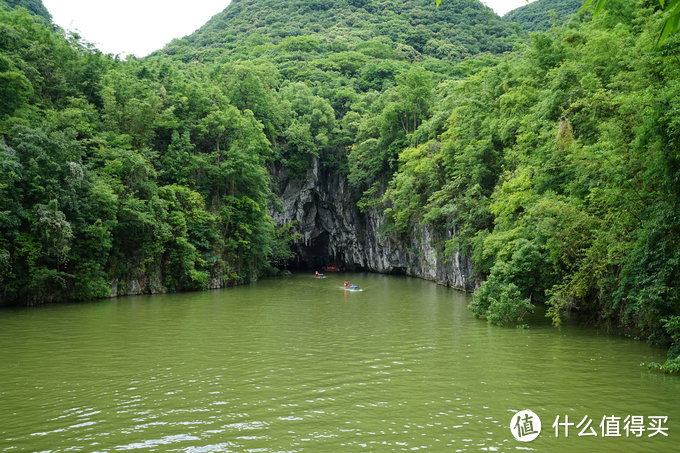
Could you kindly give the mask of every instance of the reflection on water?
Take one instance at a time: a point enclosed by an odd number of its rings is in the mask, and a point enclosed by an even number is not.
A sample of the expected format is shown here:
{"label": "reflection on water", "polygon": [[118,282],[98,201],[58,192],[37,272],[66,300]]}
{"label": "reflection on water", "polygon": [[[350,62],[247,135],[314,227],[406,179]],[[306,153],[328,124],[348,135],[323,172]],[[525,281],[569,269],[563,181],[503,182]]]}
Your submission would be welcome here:
{"label": "reflection on water", "polygon": [[[678,448],[672,437],[680,436],[680,379],[649,371],[639,363],[663,359],[663,352],[643,344],[582,327],[553,328],[544,319],[530,329],[502,329],[472,318],[466,307],[469,296],[422,280],[369,274],[351,274],[351,281],[362,285],[364,292],[345,292],[339,287],[346,274],[317,279],[304,275],[263,281],[244,287],[197,293],[140,297],[0,312],[0,451],[123,451],[132,450],[206,452],[219,451],[490,451],[527,450],[544,451],[671,451]],[[557,415],[579,420],[588,414],[596,427],[603,415],[667,415],[670,438],[579,438],[575,434],[556,440],[551,425]],[[507,427],[514,412],[529,407],[543,419],[543,433],[535,442],[516,442]]]}

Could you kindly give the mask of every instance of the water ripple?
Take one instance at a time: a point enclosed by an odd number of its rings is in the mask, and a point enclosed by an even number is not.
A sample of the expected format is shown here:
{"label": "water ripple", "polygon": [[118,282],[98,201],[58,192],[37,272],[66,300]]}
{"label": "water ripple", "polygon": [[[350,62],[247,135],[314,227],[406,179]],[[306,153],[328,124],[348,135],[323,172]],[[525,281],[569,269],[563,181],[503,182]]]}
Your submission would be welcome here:
{"label": "water ripple", "polygon": [[[516,445],[507,427],[514,411],[530,407],[546,418],[560,414],[663,414],[680,421],[680,380],[638,369],[639,361],[659,360],[660,352],[642,344],[581,329],[538,327],[527,330],[493,328],[471,317],[466,308],[467,296],[420,280],[358,274],[368,290],[345,298],[342,292],[325,288],[334,281],[311,281],[305,276],[259,282],[247,287],[201,293],[127,298],[92,304],[46,307],[33,311],[15,311],[0,317],[0,350],[3,410],[0,414],[0,451],[124,451],[133,450],[195,452],[287,451],[471,451],[548,450],[544,444]],[[614,441],[607,447],[624,451],[667,450],[670,444]],[[560,443],[549,451],[594,451],[592,443]]]}

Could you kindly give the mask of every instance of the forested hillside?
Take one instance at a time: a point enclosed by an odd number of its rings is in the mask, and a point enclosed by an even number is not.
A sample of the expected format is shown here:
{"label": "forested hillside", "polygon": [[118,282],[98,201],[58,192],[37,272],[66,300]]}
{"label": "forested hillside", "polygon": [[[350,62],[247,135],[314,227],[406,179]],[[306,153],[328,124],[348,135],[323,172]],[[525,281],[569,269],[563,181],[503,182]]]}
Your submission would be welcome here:
{"label": "forested hillside", "polygon": [[520,24],[522,28],[528,31],[545,31],[554,26],[559,26],[567,20],[579,10],[584,2],[581,0],[537,0],[519,8],[513,10],[504,15],[503,19],[507,21]]}
{"label": "forested hillside", "polygon": [[207,24],[189,37],[174,41],[159,53],[184,60],[221,61],[249,58],[285,59],[292,52],[298,62],[308,62],[305,66],[326,68],[334,62],[323,62],[323,57],[336,53],[356,64],[367,57],[417,61],[429,58],[458,60],[485,52],[500,53],[511,50],[517,38],[517,28],[503,21],[489,8],[476,0],[449,0],[436,9],[429,0],[408,0],[397,2],[378,0],[306,0],[294,2],[275,0],[265,2],[257,0],[234,0],[226,10],[212,18]]}
{"label": "forested hillside", "polygon": [[235,2],[193,35],[174,42],[147,59],[119,61],[76,39],[59,34],[23,11],[0,11],[0,299],[5,303],[29,303],[216,287],[244,282],[273,271],[293,256],[288,245],[296,240],[296,225],[275,225],[271,216],[282,209],[272,172],[303,182],[319,167],[338,181],[350,181],[352,203],[385,218],[379,233],[407,249],[419,230],[440,232],[435,249],[443,261],[462,254],[472,262],[479,286],[470,309],[477,315],[499,325],[523,324],[535,305],[544,303],[556,323],[573,314],[624,328],[628,334],[672,347],[666,369],[680,370],[680,155],[678,35],[656,46],[664,15],[657,3],[643,0],[618,5],[594,18],[587,13],[550,32],[526,35],[475,0],[445,0],[438,9],[428,1],[335,0],[300,2],[243,0]]}

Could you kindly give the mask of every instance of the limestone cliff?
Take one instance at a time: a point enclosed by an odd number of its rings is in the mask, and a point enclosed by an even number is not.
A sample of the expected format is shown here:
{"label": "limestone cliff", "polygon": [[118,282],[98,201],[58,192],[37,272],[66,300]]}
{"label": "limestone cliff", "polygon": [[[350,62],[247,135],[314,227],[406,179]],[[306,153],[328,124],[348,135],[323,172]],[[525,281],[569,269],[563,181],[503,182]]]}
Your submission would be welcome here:
{"label": "limestone cliff", "polygon": [[299,180],[289,177],[285,169],[279,168],[273,171],[273,179],[282,203],[282,211],[273,213],[274,220],[280,224],[295,221],[303,239],[293,246],[298,257],[297,267],[319,270],[323,265],[342,265],[349,269],[402,274],[418,277],[463,290],[473,290],[475,283],[469,259],[459,253],[444,258],[438,251],[443,243],[454,236],[455,232],[438,233],[428,226],[414,225],[408,240],[383,234],[384,215],[379,210],[373,209],[363,213],[357,210],[350,186],[344,176],[323,170],[317,161],[312,166],[304,179]]}

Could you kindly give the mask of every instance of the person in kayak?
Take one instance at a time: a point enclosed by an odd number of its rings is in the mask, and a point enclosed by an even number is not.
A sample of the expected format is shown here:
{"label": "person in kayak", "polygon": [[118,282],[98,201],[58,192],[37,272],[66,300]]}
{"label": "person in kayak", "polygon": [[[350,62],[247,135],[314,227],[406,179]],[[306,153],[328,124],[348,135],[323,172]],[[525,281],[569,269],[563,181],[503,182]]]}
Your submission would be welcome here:
{"label": "person in kayak", "polygon": [[350,281],[345,280],[343,284],[345,288],[350,288],[351,286],[352,285],[348,282]]}

